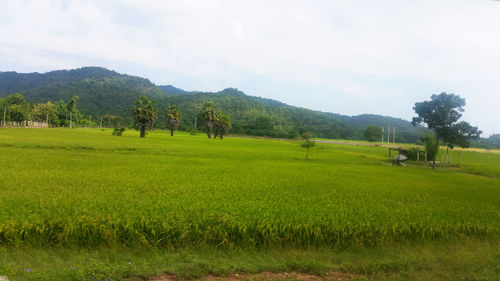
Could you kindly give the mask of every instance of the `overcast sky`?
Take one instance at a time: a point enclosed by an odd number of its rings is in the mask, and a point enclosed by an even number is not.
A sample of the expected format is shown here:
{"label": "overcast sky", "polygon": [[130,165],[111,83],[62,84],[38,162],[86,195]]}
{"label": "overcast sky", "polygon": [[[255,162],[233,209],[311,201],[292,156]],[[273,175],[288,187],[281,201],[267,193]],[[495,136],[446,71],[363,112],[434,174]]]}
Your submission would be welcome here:
{"label": "overcast sky", "polygon": [[227,87],[237,88],[250,95],[276,99],[289,104],[318,110],[351,115],[370,113],[392,116],[410,120],[414,116],[413,105],[443,91],[458,94],[466,99],[464,119],[484,131],[483,137],[500,131],[500,1],[479,0],[387,1],[291,1],[236,1],[105,0],[74,1],[32,0],[0,0],[0,71],[39,72],[88,66],[101,66],[120,72],[148,78],[156,84],[169,84],[188,90],[217,91]]}

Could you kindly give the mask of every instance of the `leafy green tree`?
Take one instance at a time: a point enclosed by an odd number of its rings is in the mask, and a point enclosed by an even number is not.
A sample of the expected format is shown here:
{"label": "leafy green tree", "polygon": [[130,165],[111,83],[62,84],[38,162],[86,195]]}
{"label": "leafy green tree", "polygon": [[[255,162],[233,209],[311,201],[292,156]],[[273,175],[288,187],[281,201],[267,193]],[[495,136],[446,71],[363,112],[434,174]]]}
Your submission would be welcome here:
{"label": "leafy green tree", "polygon": [[210,101],[207,101],[203,103],[201,110],[201,115],[205,124],[207,128],[207,135],[210,140],[211,137],[211,131],[213,127],[214,118],[215,112],[215,107],[214,103]]}
{"label": "leafy green tree", "polygon": [[132,110],[132,114],[134,121],[134,125],[136,129],[140,131],[140,138],[144,138],[146,134],[146,130],[149,130],[153,128],[154,123],[157,118],[157,111],[154,101],[149,100],[146,96],[142,96],[137,100],[135,102]]}
{"label": "leafy green tree", "polygon": [[23,95],[18,93],[14,93],[9,95],[6,100],[9,105],[23,105],[27,102],[26,101]]}
{"label": "leafy green tree", "polygon": [[[469,140],[478,138],[482,132],[476,127],[472,127],[469,123],[463,121],[459,122],[465,105],[465,100],[459,96],[454,94],[448,94],[444,92],[438,95],[432,95],[430,101],[419,102],[415,103],[414,109],[418,116],[413,118],[412,124],[415,126],[419,124],[426,124],[428,128],[434,132],[435,140],[435,147],[437,152],[439,149],[439,143],[442,139],[447,145],[452,146],[456,144],[466,148],[470,145]],[[436,154],[432,159],[433,163],[432,168],[435,168]]]}
{"label": "leafy green tree", "polygon": [[123,119],[119,116],[110,114],[104,114],[102,117],[103,121],[107,122],[107,127],[111,128],[121,124],[121,119]]}
{"label": "leafy green tree", "polygon": [[168,106],[166,114],[165,113],[166,118],[167,126],[170,130],[172,136],[174,135],[174,131],[177,129],[181,122],[181,113],[177,107],[176,105],[171,105],[169,106]]}
{"label": "leafy green tree", "polygon": [[57,118],[56,111],[56,107],[53,103],[49,102],[48,102],[44,104],[39,104],[35,105],[35,106],[31,112],[30,117],[34,120],[40,122],[46,122],[48,125],[50,121],[52,125],[56,124],[54,123]]}
{"label": "leafy green tree", "polygon": [[4,112],[6,115],[6,120],[8,117],[8,120],[16,122],[21,122],[25,120],[26,120],[27,114],[27,104],[25,99],[24,96],[18,93],[13,93],[15,94],[10,94],[6,99],[6,103],[4,107]]}
{"label": "leafy green tree", "polygon": [[25,112],[22,106],[18,104],[13,104],[8,107],[9,115],[11,121],[20,122],[24,121],[26,118]]}
{"label": "leafy green tree", "polygon": [[70,125],[67,123],[69,119],[69,114],[67,109],[67,105],[63,100],[59,100],[55,105],[57,119],[57,123],[56,121],[54,121],[55,125],[60,126]]}
{"label": "leafy green tree", "polygon": [[381,128],[371,125],[367,127],[364,132],[364,136],[368,141],[373,143],[379,140],[381,140],[383,133]]}
{"label": "leafy green tree", "polygon": [[301,144],[300,144],[302,148],[306,149],[306,159],[308,159],[309,150],[316,145],[315,141],[311,139],[312,137],[312,135],[310,133],[306,132],[304,132],[301,136],[303,140]]}

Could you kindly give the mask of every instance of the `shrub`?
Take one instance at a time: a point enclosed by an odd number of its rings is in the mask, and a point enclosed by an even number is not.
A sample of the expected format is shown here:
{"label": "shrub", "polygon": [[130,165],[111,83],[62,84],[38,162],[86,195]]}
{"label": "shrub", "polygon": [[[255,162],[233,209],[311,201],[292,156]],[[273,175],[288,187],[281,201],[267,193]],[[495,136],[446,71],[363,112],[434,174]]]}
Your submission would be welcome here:
{"label": "shrub", "polygon": [[121,126],[115,126],[113,131],[112,135],[117,136],[122,136],[123,132],[127,129],[125,127]]}

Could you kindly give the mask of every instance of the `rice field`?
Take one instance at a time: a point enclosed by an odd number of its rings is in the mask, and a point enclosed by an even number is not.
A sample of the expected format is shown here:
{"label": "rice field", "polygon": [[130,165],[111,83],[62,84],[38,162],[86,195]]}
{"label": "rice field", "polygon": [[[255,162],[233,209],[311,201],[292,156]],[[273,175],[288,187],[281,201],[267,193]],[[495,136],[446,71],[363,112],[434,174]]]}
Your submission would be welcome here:
{"label": "rice field", "polygon": [[312,150],[309,161],[305,159],[305,152],[295,141],[235,138],[211,140],[200,134],[196,136],[180,133],[171,138],[167,132],[152,132],[144,139],[140,139],[137,132],[127,130],[122,137],[111,136],[111,131],[94,129],[1,129],[0,137],[0,245],[11,247],[92,247],[125,246],[130,247],[177,248],[203,245],[220,248],[248,247],[265,248],[340,247],[371,247],[403,243],[445,241],[464,238],[497,239],[500,228],[500,155],[486,152],[462,152],[462,169],[439,169],[435,171],[423,166],[395,167],[386,162],[387,150],[381,147],[343,145],[319,143]]}

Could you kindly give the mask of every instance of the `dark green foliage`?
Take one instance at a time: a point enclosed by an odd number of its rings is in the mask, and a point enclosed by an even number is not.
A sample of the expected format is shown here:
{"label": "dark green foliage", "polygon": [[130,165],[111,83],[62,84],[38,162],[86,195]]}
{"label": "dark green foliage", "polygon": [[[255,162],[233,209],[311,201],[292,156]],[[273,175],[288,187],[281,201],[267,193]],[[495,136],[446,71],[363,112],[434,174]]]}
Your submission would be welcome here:
{"label": "dark green foliage", "polygon": [[134,121],[134,125],[136,129],[140,131],[140,137],[144,139],[147,130],[153,129],[153,124],[157,117],[157,110],[154,101],[149,100],[146,96],[142,96],[134,102],[134,106],[132,110],[132,113]]}
{"label": "dark green foliage", "polygon": [[18,93],[14,93],[9,95],[6,100],[9,106],[10,105],[23,105],[27,102],[26,101],[24,97],[24,96]]}
{"label": "dark green foliage", "polygon": [[366,139],[370,142],[372,142],[381,141],[383,133],[381,128],[371,125],[365,129],[364,134],[365,139]]}
{"label": "dark green foliage", "polygon": [[413,160],[413,161],[417,160],[417,155],[419,152],[420,151],[416,148],[411,148],[406,151],[406,155],[408,158],[408,160]]}
{"label": "dark green foliage", "polygon": [[424,140],[425,150],[427,153],[427,159],[430,159],[435,160],[436,155],[437,157],[438,148],[436,145],[436,141],[435,136],[431,134],[427,134]]}

